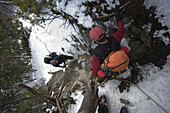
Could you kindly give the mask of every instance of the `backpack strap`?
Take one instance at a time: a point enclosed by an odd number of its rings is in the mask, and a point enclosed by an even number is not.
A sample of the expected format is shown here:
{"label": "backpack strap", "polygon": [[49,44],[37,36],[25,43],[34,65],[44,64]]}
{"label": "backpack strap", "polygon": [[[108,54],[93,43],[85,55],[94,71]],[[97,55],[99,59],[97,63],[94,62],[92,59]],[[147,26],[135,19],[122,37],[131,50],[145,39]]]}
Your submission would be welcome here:
{"label": "backpack strap", "polygon": [[112,75],[112,71],[105,63],[104,61],[104,68],[103,66],[102,71],[107,75],[105,76],[111,77]]}
{"label": "backpack strap", "polygon": [[111,79],[118,76],[119,75],[124,72],[129,68],[127,67],[126,69],[122,71],[119,71],[115,72],[111,70],[115,68],[116,68],[125,63],[126,61],[127,63],[127,59],[125,62],[113,68],[112,69],[107,66],[105,62],[103,62],[104,66],[103,66],[102,70],[106,75],[106,77],[110,77],[110,79]]}

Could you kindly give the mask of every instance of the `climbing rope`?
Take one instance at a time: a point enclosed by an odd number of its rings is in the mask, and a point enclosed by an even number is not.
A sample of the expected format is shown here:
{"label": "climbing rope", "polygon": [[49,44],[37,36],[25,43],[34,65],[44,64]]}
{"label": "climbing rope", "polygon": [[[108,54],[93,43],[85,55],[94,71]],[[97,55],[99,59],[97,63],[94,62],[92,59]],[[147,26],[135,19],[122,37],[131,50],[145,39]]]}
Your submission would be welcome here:
{"label": "climbing rope", "polygon": [[[159,104],[153,99],[145,92],[139,87],[137,85],[130,81],[119,78],[115,78],[113,79],[125,82],[132,84],[136,87],[144,94],[158,106],[164,111],[167,113],[169,112],[167,111]],[[90,75],[91,75],[91,73],[87,74]],[[71,69],[71,68],[70,67],[70,69]],[[73,70],[73,69],[72,68],[72,70]],[[96,87],[96,86],[95,85],[95,87]]]}
{"label": "climbing rope", "polygon": [[137,85],[130,81],[119,78],[114,78],[115,80],[119,80],[125,82],[127,82],[134,85],[136,87],[144,94],[150,99],[157,105],[164,111],[167,113],[169,112],[167,111],[159,104],[153,99],[145,92],[139,87]]}

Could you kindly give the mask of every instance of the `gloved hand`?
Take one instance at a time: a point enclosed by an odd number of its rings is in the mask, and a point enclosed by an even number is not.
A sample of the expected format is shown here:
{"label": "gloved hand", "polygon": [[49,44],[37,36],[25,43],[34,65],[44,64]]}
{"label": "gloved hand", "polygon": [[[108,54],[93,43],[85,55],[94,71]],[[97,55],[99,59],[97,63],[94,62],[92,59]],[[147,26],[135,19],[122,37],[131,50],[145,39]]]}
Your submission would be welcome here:
{"label": "gloved hand", "polygon": [[119,20],[122,20],[122,16],[121,18],[120,13],[119,6],[116,6],[115,11],[115,15],[117,23]]}
{"label": "gloved hand", "polygon": [[95,76],[91,75],[90,81],[91,85],[91,88],[94,89],[95,87],[95,81],[97,76]]}
{"label": "gloved hand", "polygon": [[48,55],[54,58],[56,56],[56,52],[53,52]]}
{"label": "gloved hand", "polygon": [[93,52],[91,48],[90,48],[86,50],[88,51],[87,52],[92,56],[93,54]]}

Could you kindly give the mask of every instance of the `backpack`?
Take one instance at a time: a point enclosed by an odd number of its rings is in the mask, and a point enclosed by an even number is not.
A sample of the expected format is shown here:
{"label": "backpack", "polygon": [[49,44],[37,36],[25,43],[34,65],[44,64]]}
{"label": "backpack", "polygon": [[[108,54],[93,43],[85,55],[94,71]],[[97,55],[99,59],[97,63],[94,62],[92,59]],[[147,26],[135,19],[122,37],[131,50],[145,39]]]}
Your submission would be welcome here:
{"label": "backpack", "polygon": [[117,76],[128,69],[129,59],[129,57],[126,52],[122,50],[119,50],[115,52],[113,51],[106,57],[101,66],[102,71],[106,74],[106,76],[112,77],[112,78]]}

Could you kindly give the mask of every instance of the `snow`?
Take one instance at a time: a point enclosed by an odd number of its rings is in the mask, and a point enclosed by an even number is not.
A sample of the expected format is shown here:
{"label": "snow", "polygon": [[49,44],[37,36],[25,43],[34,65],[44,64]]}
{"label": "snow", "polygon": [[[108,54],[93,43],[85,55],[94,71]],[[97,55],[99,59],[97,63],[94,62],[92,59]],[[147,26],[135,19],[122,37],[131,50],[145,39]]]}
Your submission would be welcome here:
{"label": "snow", "polygon": [[71,28],[73,27],[68,26],[66,30],[64,26],[62,26],[63,22],[61,19],[56,19],[48,26],[45,29],[38,26],[33,27],[32,30],[33,32],[31,33],[30,40],[30,44],[32,55],[33,55],[32,64],[36,69],[37,70],[35,73],[35,78],[39,79],[43,77],[44,78],[46,78],[46,83],[48,82],[52,75],[49,75],[48,72],[52,72],[60,70],[62,68],[57,68],[50,65],[44,63],[44,57],[50,53],[51,52],[57,52],[57,54],[66,54],[68,53],[64,53],[61,48],[62,47],[66,50],[64,51],[68,51],[72,48],[71,43],[70,43],[63,39],[66,38],[71,41],[70,34],[74,34],[75,30]]}
{"label": "snow", "polygon": [[[34,74],[33,78],[37,78],[37,81],[43,78],[48,82],[52,75],[48,74],[48,72],[53,72],[61,69],[62,68],[57,68],[47,64],[43,62],[44,57],[50,53],[48,52],[56,52],[59,54],[63,53],[69,55],[68,51],[72,51],[76,54],[80,54],[82,53],[77,53],[71,45],[72,41],[69,34],[79,35],[75,31],[72,26],[61,26],[65,22],[60,19],[55,19],[51,24],[46,23],[45,29],[38,26],[32,26],[32,32],[30,38],[30,45],[32,53],[33,58],[32,59],[32,63],[33,67],[37,70]],[[119,113],[120,109],[125,104],[120,103],[120,99],[124,99],[129,100],[131,104],[127,106],[130,113],[163,113],[165,112],[145,95],[136,87],[133,85],[131,85],[129,92],[124,91],[123,93],[120,93],[118,87],[119,81],[115,80],[110,80],[112,81],[108,81],[105,87],[99,87],[99,95],[106,94],[108,102],[109,113]],[[167,57],[167,62],[163,68],[163,70],[151,64],[143,66],[137,66],[141,69],[141,73],[144,78],[143,81],[139,82],[137,85],[163,107],[166,111],[170,112],[170,88],[169,90],[170,84],[170,70],[169,72],[170,64],[170,56]],[[168,0],[145,0],[144,5],[148,8],[152,6],[156,6],[156,12],[157,16],[156,16],[163,25],[170,26],[170,7],[169,9],[170,1]],[[68,5],[65,9],[64,4],[59,3],[57,4],[61,4],[59,8],[64,10],[64,11],[68,12],[73,16],[78,15],[80,24],[86,25],[86,27],[90,27],[94,24],[89,16],[85,16],[80,12],[85,10],[85,8],[79,6],[81,2],[86,0],[79,1],[81,0],[74,0],[74,4],[72,1],[68,1]],[[70,113],[76,113],[79,108],[83,98],[82,92],[77,91],[76,94],[72,94],[72,97],[77,101],[76,105],[71,105],[68,111]],[[155,36],[157,35],[164,38],[161,39],[167,44],[169,44],[169,38],[162,35],[161,33],[170,32],[170,29],[167,30],[155,31]],[[130,75],[129,69],[126,73],[121,75],[123,77]],[[124,39],[122,44],[128,46],[126,42],[129,41]],[[65,50],[65,53],[61,49],[62,46]],[[71,42],[67,42],[65,39],[69,40]],[[164,14],[164,17],[160,16]],[[110,2],[109,0],[106,1]]]}
{"label": "snow", "polygon": [[[78,103],[82,102],[83,101],[83,97],[85,96],[82,95],[83,91],[77,91],[77,90],[71,94],[71,97],[74,98],[75,102]],[[74,111],[78,111],[81,106],[81,104],[77,104],[69,106],[68,112],[71,113],[76,112]]]}

